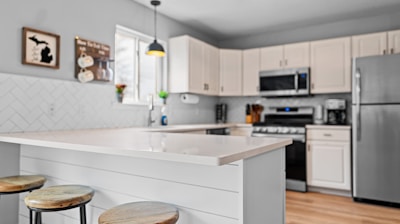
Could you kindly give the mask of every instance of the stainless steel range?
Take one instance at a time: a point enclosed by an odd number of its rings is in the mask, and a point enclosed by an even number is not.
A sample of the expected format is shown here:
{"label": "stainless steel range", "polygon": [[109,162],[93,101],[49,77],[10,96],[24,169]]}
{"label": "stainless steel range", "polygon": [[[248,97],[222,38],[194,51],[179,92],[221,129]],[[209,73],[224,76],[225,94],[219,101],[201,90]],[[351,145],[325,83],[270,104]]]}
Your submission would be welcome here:
{"label": "stainless steel range", "polygon": [[270,107],[266,109],[263,122],[253,124],[252,137],[272,137],[293,138],[293,144],[286,147],[286,189],[304,192],[307,192],[306,179],[306,135],[305,124],[313,124],[313,107]]}

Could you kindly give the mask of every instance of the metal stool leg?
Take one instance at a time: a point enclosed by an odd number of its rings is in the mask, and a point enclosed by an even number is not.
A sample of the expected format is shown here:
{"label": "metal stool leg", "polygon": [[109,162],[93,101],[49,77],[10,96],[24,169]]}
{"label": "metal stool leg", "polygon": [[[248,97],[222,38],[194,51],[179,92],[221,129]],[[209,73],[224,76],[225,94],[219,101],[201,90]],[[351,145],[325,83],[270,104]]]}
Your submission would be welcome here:
{"label": "metal stool leg", "polygon": [[31,209],[29,209],[29,223],[32,224],[33,224],[33,213]]}
{"label": "metal stool leg", "polygon": [[41,216],[41,212],[37,212],[36,210],[35,215],[35,224],[42,224]]}
{"label": "metal stool leg", "polygon": [[82,224],[86,224],[86,212],[85,205],[81,205],[83,206],[80,206],[80,223]]}

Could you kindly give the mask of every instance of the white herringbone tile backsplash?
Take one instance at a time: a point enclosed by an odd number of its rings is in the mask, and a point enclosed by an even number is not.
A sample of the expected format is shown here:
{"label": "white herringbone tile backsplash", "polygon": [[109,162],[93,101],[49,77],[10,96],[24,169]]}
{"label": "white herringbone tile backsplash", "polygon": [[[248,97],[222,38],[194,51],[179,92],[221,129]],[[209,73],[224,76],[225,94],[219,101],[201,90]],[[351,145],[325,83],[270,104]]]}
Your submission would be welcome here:
{"label": "white herringbone tile backsplash", "polygon": [[[8,74],[0,73],[0,133],[41,131],[64,130],[86,129],[99,128],[110,128],[144,126],[146,125],[148,113],[147,106],[143,105],[122,105],[116,102],[114,86],[110,84],[98,83],[88,83],[84,84],[77,82],[53,79],[40,78],[13,74]],[[180,102],[178,94],[172,94],[168,99],[168,110],[170,124],[210,123],[214,122],[214,107],[218,100],[216,97],[212,97],[200,96],[200,103],[196,105],[187,105]],[[156,107],[153,113],[153,118],[157,120],[156,125],[159,124],[160,112],[160,107]]]}
{"label": "white herringbone tile backsplash", "polygon": [[[115,103],[114,85],[88,84],[82,84],[77,82],[31,77],[26,76],[0,73],[0,133],[58,130],[65,130],[95,128],[123,127],[144,125],[145,116],[145,107],[139,107],[129,106],[129,109],[118,109],[122,106]],[[143,116],[135,116],[135,114],[140,114]]]}

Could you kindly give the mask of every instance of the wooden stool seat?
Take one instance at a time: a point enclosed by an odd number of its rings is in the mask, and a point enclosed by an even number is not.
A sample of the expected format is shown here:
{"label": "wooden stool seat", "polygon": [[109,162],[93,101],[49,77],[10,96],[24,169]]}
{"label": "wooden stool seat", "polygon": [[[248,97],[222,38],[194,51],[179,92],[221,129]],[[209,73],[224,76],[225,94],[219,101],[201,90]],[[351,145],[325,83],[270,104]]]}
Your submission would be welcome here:
{"label": "wooden stool seat", "polygon": [[38,175],[20,175],[18,176],[14,176],[4,177],[0,178],[0,194],[10,194],[28,191],[31,191],[40,188],[45,184],[46,178],[42,176]]}
{"label": "wooden stool seat", "polygon": [[179,218],[179,214],[178,209],[171,205],[165,203],[152,201],[146,201],[142,202],[137,202],[129,203],[117,206],[106,211],[100,215],[99,220],[99,224],[164,224],[175,224]]}
{"label": "wooden stool seat", "polygon": [[80,206],[80,205],[88,203],[92,198],[94,194],[94,190],[90,187],[79,185],[60,185],[54,186],[37,190],[31,193],[25,197],[25,203],[29,208],[34,209],[38,209],[45,210],[47,209],[52,210],[56,209],[61,210]]}

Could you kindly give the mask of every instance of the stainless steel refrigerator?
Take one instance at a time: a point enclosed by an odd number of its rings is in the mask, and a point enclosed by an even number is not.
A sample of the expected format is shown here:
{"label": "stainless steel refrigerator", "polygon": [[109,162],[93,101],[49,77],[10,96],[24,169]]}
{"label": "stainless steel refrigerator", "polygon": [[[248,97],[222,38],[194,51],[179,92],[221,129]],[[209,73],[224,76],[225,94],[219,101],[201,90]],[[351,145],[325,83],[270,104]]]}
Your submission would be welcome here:
{"label": "stainless steel refrigerator", "polygon": [[395,55],[390,55],[367,57],[354,59],[353,64],[352,118],[353,126],[352,130],[353,146],[353,198],[357,201],[383,202],[396,205],[400,203],[400,54]]}

